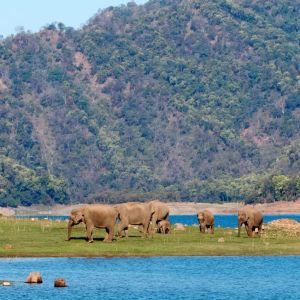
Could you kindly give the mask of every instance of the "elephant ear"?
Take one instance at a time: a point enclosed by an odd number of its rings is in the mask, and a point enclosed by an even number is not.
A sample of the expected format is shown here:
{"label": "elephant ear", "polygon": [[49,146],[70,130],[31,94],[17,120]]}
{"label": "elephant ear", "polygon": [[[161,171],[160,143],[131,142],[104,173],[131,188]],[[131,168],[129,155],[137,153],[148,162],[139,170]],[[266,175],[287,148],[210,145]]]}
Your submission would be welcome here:
{"label": "elephant ear", "polygon": [[245,212],[245,215],[247,222],[250,218],[250,214],[247,212]]}
{"label": "elephant ear", "polygon": [[76,214],[76,217],[78,221],[84,221],[84,210],[83,209],[79,209]]}
{"label": "elephant ear", "polygon": [[242,210],[241,210],[239,211],[238,212],[238,217],[245,220],[246,222],[248,219],[248,217],[246,212]]}

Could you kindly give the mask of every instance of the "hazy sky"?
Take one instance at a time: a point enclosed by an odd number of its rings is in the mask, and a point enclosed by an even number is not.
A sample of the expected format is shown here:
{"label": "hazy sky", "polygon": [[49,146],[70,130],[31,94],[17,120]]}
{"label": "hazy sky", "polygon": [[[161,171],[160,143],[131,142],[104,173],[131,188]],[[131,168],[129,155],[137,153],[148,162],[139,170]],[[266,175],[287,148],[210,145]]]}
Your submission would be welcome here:
{"label": "hazy sky", "polygon": [[[0,13],[0,35],[7,36],[15,33],[15,29],[20,26],[23,26],[26,31],[29,30],[35,32],[45,25],[54,22],[61,22],[68,26],[71,26],[77,28],[82,25],[99,10],[111,6],[117,6],[132,1],[126,0],[1,0]],[[142,4],[148,2],[145,0],[134,0],[138,4]]]}

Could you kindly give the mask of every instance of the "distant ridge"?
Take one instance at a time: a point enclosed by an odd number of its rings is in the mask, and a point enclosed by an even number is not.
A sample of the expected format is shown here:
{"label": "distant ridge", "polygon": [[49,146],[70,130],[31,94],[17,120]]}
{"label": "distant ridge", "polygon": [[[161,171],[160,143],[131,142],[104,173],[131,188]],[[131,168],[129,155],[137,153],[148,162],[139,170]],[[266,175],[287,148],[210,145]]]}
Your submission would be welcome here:
{"label": "distant ridge", "polygon": [[[75,30],[62,24],[52,24],[35,34],[21,32],[0,42],[0,150],[1,154],[0,183],[0,205],[29,205],[33,203],[52,203],[142,200],[156,197],[170,201],[242,201],[251,202],[296,199],[300,194],[300,136],[300,52],[299,37],[300,2],[287,0],[269,1],[242,0],[238,1],[212,0],[153,0],[141,6],[131,3],[126,6],[108,8],[95,15],[81,30]],[[37,188],[28,177],[30,172],[41,178],[51,178],[52,186],[47,181],[38,181],[42,185]],[[30,171],[24,173],[16,167],[11,174],[7,163],[12,161]]]}

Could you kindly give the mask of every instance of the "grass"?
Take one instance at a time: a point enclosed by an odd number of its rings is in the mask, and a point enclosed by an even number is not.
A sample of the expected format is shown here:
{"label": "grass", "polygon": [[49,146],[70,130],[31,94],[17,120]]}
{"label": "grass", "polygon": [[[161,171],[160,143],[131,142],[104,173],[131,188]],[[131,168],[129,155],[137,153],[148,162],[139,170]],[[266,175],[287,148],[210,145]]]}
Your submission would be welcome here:
{"label": "grass", "polygon": [[[0,257],[72,257],[76,256],[85,257],[108,256],[153,256],[176,255],[213,255],[217,256],[222,255],[300,255],[300,237],[276,230],[266,229],[262,237],[248,238],[243,230],[240,238],[237,237],[236,230],[232,229],[216,228],[214,235],[204,234],[200,234],[198,227],[191,226],[187,227],[185,231],[173,231],[167,235],[155,234],[153,238],[142,238],[138,230],[130,229],[128,239],[123,238],[114,240],[112,243],[103,243],[104,230],[98,229],[94,230],[94,243],[87,243],[85,240],[85,229],[83,225],[74,226],[72,234],[73,239],[70,241],[65,241],[67,230],[67,225],[65,221],[36,220],[8,218],[1,217],[0,220]],[[224,242],[218,242],[219,238],[224,238]]]}

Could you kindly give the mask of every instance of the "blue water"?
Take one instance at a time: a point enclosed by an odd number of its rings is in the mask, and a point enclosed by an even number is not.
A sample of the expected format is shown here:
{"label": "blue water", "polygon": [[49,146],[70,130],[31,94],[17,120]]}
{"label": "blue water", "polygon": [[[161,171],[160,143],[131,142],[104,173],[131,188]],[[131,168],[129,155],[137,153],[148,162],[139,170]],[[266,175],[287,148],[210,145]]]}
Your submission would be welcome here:
{"label": "blue water", "polygon": [[[233,228],[237,227],[237,215],[215,215],[215,226],[218,227],[218,226],[226,228]],[[172,224],[178,223],[182,223],[188,225],[198,224],[197,218],[196,215],[170,215],[170,220]],[[266,223],[276,219],[288,218],[298,220],[296,221],[300,222],[300,215],[265,215],[264,218],[264,222]],[[64,220],[70,218],[67,216],[31,216],[25,218],[47,218],[56,220],[57,219],[62,219]]]}
{"label": "blue water", "polygon": [[[122,300],[133,299],[256,299],[300,299],[300,257],[289,256],[287,257],[165,257],[143,258],[44,258],[0,259],[0,279],[15,280],[15,285],[8,287],[0,286],[0,299],[62,299],[66,300],[81,299],[118,299]],[[40,285],[28,285],[23,282],[30,271],[41,271],[44,282]],[[52,286],[56,277],[64,277],[70,287],[57,289]]]}
{"label": "blue water", "polygon": [[[215,215],[215,226],[218,227],[218,226],[226,228],[226,227],[230,228],[234,228],[237,227],[237,215]],[[177,223],[182,223],[188,225],[198,224],[197,218],[196,215],[173,215],[175,216],[170,216],[170,220],[172,224]],[[300,222],[300,215],[289,215],[285,214],[287,215],[264,215],[264,223],[268,223],[269,222],[277,219],[281,219],[285,218],[294,219]]]}

